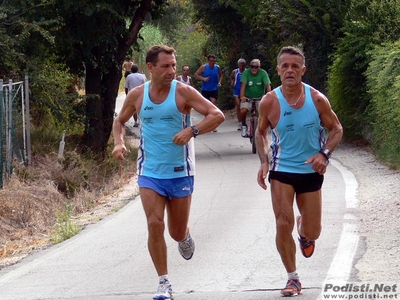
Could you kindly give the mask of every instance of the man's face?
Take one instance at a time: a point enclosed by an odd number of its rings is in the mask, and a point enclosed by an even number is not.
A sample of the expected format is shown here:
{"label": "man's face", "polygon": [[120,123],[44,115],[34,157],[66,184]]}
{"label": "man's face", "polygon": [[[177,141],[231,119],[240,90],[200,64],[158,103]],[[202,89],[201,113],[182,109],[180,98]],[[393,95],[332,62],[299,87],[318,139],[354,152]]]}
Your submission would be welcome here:
{"label": "man's face", "polygon": [[216,62],[216,58],[211,57],[208,59],[208,63],[210,67],[213,67],[214,66]]}
{"label": "man's face", "polygon": [[151,63],[147,64],[149,70],[152,76],[151,79],[158,83],[170,85],[172,81],[176,75],[176,60],[174,54],[169,54],[161,52],[158,56],[158,61],[155,65]]}
{"label": "man's face", "polygon": [[300,55],[286,54],[282,54],[279,59],[279,63],[276,69],[278,74],[280,77],[282,84],[290,86],[292,85],[296,85],[302,81],[302,77],[306,70],[306,68],[303,63],[303,59]]}
{"label": "man's face", "polygon": [[257,62],[252,62],[250,65],[251,72],[254,76],[255,75],[259,72],[260,66],[261,65]]}
{"label": "man's face", "polygon": [[183,67],[182,72],[183,70],[183,74],[188,75],[190,70],[189,71],[189,67]]}
{"label": "man's face", "polygon": [[245,63],[239,63],[238,65],[239,69],[243,70],[243,68],[244,70],[246,66]]}

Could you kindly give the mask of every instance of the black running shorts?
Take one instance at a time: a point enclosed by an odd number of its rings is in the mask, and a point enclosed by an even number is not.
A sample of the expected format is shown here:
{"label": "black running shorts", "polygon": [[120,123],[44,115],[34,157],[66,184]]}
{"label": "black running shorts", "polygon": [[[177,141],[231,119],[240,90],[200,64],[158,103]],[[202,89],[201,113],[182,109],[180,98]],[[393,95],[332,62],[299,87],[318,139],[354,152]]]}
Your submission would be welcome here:
{"label": "black running shorts", "polygon": [[324,175],[320,175],[319,173],[310,173],[304,174],[283,172],[277,171],[270,171],[269,174],[268,181],[276,180],[282,183],[291,185],[294,189],[296,194],[300,194],[304,193],[317,191],[321,189],[324,179]]}

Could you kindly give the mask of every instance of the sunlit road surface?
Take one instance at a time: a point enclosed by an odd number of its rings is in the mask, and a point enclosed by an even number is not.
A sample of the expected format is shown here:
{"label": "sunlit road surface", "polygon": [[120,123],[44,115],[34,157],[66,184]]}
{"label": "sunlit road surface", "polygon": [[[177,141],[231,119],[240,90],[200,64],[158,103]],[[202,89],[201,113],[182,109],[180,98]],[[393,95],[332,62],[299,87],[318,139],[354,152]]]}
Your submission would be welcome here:
{"label": "sunlit road surface", "polygon": [[[192,260],[186,261],[179,254],[176,242],[171,239],[166,231],[168,251],[169,275],[173,287],[175,300],[226,300],[279,299],[279,290],[285,286],[287,276],[275,246],[275,223],[272,211],[269,190],[265,191],[256,184],[256,176],[259,165],[258,156],[251,153],[251,145],[248,139],[242,138],[235,119],[229,118],[218,128],[218,132],[201,135],[195,139],[197,169],[190,221],[191,234],[196,243],[196,250]],[[127,300],[152,299],[157,287],[157,276],[147,249],[147,226],[139,197],[132,197],[132,201],[118,212],[93,225],[89,226],[76,236],[60,244],[30,256],[19,263],[0,271],[0,300],[60,299]],[[352,260],[358,239],[354,234],[356,222],[352,215],[356,205],[351,191],[356,188],[352,174],[334,161],[328,168],[323,189],[323,230],[312,258],[305,259],[297,250],[297,264],[303,287],[302,299],[321,299],[321,289],[324,282],[331,280],[347,280],[352,266]],[[199,122],[201,116],[193,113],[193,123]],[[294,230],[293,235],[297,242],[297,236]]]}

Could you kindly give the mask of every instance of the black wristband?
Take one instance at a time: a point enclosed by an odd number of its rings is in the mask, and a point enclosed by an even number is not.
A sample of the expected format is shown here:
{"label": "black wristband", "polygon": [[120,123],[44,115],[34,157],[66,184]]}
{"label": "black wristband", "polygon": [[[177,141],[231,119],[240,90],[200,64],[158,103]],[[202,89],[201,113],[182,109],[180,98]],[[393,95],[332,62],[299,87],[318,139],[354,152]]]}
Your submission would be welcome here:
{"label": "black wristband", "polygon": [[329,160],[331,156],[331,152],[327,149],[322,149],[318,152],[324,155],[327,160]]}

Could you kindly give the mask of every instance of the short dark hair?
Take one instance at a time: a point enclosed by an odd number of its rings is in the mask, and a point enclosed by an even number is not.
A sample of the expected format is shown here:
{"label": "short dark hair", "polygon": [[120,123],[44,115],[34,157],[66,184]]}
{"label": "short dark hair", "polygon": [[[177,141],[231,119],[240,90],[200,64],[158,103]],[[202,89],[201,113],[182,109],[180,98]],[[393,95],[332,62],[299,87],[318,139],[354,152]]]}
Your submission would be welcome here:
{"label": "short dark hair", "polygon": [[216,59],[216,56],[213,54],[209,54],[207,57],[208,61],[211,57],[212,58]]}
{"label": "short dark hair", "polygon": [[277,57],[277,62],[279,66],[280,61],[280,57],[284,54],[298,55],[298,56],[302,57],[303,63],[304,66],[305,64],[305,56],[303,52],[298,48],[293,46],[286,46],[282,48],[281,49]]}
{"label": "short dark hair", "polygon": [[136,64],[132,64],[131,68],[131,72],[133,73],[137,73],[138,71],[138,65]]}
{"label": "short dark hair", "polygon": [[182,68],[183,71],[185,67],[191,68],[188,66],[190,65],[183,65]]}
{"label": "short dark hair", "polygon": [[158,57],[159,53],[174,54],[175,54],[175,49],[171,47],[164,45],[154,45],[156,46],[152,46],[148,51],[146,57],[146,63],[150,63],[149,62],[155,65],[158,61]]}

